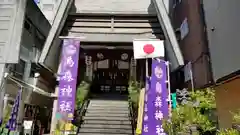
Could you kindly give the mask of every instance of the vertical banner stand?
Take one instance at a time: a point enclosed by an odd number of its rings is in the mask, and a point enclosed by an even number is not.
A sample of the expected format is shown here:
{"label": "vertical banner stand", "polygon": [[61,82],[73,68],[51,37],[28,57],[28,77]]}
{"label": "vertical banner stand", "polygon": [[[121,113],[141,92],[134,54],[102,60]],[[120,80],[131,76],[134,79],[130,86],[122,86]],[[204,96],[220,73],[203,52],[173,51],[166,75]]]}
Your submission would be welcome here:
{"label": "vertical banner stand", "polygon": [[[50,130],[51,133],[52,131],[52,134],[56,134],[55,133],[57,122],[60,119],[61,119],[61,115],[59,119],[56,117],[58,113],[57,109],[58,110],[59,95],[58,97],[58,95],[60,90],[59,85],[55,88],[55,90],[56,98],[53,103],[52,116],[51,121],[52,119]],[[60,40],[69,39],[84,39],[87,37],[83,37],[67,36],[60,36],[58,37]],[[59,81],[60,79],[58,75],[61,73],[61,69],[62,70],[60,65],[59,64],[58,71],[57,80]],[[65,126],[64,128],[64,133],[65,131]]]}

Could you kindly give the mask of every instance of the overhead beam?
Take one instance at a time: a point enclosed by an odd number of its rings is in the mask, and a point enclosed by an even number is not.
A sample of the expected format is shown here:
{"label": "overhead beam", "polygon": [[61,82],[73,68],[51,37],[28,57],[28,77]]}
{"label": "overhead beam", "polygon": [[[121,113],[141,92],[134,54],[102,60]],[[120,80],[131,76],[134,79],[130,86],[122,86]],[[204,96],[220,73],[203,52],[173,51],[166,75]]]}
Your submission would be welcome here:
{"label": "overhead beam", "polygon": [[39,59],[39,63],[51,71],[54,70],[48,65],[46,65],[45,62],[46,59],[48,54],[51,52],[50,49],[50,48],[54,46],[55,49],[54,50],[59,48],[59,52],[60,50],[59,44],[61,43],[58,37],[60,35],[62,28],[63,28],[68,15],[68,13],[72,5],[73,1],[74,0],[62,0],[59,7],[58,11],[55,18],[51,29],[48,36],[41,54]]}
{"label": "overhead beam", "polygon": [[81,48],[90,50],[95,49],[111,49],[109,50],[113,49],[114,50],[119,49],[128,50],[132,50],[133,48],[133,46],[116,46],[102,45],[81,45]]}
{"label": "overhead beam", "polygon": [[176,61],[180,67],[181,66],[184,65],[184,60],[178,43],[177,39],[175,35],[175,32],[173,28],[167,11],[166,12],[166,8],[162,0],[152,0],[152,2],[156,10],[157,14],[157,16],[162,27],[163,32],[165,36],[166,40],[168,40],[170,44],[171,45],[166,47],[171,47],[172,51],[174,54],[176,58]]}
{"label": "overhead beam", "polygon": [[132,43],[134,39],[142,39],[151,38],[155,39],[157,38],[164,39],[164,35],[162,34],[156,35],[151,33],[141,34],[114,34],[96,33],[87,33],[69,32],[68,35],[70,36],[79,37],[83,37],[85,38],[81,39],[81,42],[103,42],[114,43],[118,42],[125,43]]}

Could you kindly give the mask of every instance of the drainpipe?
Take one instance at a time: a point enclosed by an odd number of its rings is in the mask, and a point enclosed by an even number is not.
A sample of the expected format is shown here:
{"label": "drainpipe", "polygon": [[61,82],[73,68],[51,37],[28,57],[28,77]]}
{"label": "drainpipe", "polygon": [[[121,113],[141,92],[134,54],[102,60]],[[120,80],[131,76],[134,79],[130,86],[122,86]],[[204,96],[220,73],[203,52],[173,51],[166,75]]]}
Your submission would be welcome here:
{"label": "drainpipe", "polygon": [[0,118],[2,121],[3,115],[3,113],[4,109],[3,111],[4,103],[3,105],[4,100],[4,96],[6,91],[6,78],[5,80],[7,73],[6,75],[7,71],[6,64],[4,63],[2,64],[0,64]]}

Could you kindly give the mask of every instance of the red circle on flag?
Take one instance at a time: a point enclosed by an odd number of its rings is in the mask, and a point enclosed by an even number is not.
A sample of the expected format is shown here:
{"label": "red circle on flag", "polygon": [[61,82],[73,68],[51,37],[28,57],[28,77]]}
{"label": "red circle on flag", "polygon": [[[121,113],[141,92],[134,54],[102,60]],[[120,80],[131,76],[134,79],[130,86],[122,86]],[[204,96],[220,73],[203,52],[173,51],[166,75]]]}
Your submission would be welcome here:
{"label": "red circle on flag", "polygon": [[155,49],[153,45],[151,44],[146,44],[145,46],[144,44],[143,51],[148,54],[149,54],[153,53]]}

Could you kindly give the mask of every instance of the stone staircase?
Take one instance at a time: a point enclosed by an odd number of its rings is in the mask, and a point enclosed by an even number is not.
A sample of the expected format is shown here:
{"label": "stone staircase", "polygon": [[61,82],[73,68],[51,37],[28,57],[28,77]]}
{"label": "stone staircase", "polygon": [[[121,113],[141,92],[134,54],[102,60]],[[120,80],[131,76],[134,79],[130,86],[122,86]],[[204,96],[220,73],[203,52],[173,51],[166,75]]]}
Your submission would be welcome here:
{"label": "stone staircase", "polygon": [[133,135],[132,132],[132,127],[129,115],[128,104],[128,102],[123,100],[124,101],[118,100],[107,100],[92,99],[90,102],[84,117],[83,119],[83,123],[80,128],[79,135]]}

